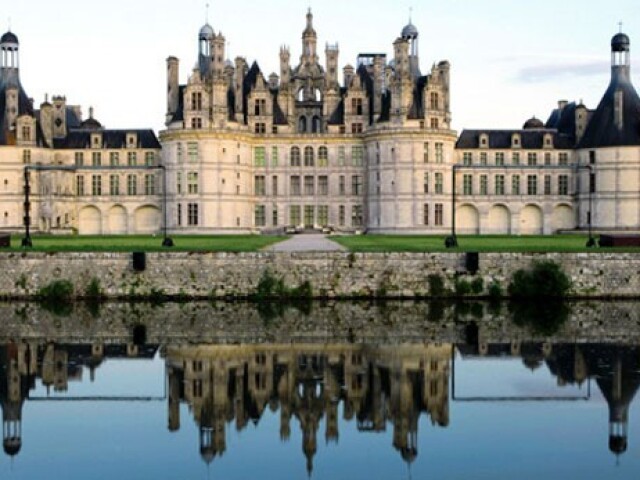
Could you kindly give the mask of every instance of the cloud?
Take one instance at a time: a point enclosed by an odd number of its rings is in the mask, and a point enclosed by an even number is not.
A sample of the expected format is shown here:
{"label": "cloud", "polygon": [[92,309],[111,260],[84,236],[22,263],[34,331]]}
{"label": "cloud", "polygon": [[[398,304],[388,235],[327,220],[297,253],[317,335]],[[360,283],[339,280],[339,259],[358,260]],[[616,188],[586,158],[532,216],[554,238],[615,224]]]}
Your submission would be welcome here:
{"label": "cloud", "polygon": [[609,73],[610,64],[605,61],[595,61],[583,62],[564,62],[540,64],[528,67],[521,68],[514,79],[518,83],[540,83],[570,78],[578,78],[602,75]]}

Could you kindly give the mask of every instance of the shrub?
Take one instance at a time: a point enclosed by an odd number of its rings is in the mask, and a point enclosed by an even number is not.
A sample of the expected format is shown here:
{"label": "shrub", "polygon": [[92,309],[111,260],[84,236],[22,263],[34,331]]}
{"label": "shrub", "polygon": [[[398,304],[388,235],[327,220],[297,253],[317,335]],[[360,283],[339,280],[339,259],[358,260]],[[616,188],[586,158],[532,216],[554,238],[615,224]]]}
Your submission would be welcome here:
{"label": "shrub", "polygon": [[43,287],[38,290],[37,295],[40,300],[51,302],[64,302],[68,303],[73,300],[74,292],[73,284],[67,280],[56,280]]}
{"label": "shrub", "polygon": [[494,281],[489,285],[488,290],[488,294],[491,299],[500,299],[503,295],[503,293],[501,285],[496,281]]}
{"label": "shrub", "polygon": [[88,299],[98,300],[103,298],[103,291],[101,287],[100,280],[94,277],[91,280],[85,289],[85,297]]}
{"label": "shrub", "polygon": [[541,298],[561,298],[566,295],[571,285],[570,280],[558,264],[548,261],[543,262],[537,262],[528,270],[519,270],[514,273],[512,280],[508,288],[509,296],[516,298],[526,298],[530,299]]}
{"label": "shrub", "polygon": [[429,289],[431,297],[440,297],[444,296],[445,292],[444,284],[444,280],[442,276],[438,274],[432,274],[428,276]]}
{"label": "shrub", "polygon": [[460,296],[464,296],[470,294],[472,290],[472,288],[471,284],[467,281],[463,279],[457,278],[455,284],[455,293]]}
{"label": "shrub", "polygon": [[483,293],[484,289],[484,281],[482,277],[476,277],[471,283],[471,290],[475,295],[479,295]]}

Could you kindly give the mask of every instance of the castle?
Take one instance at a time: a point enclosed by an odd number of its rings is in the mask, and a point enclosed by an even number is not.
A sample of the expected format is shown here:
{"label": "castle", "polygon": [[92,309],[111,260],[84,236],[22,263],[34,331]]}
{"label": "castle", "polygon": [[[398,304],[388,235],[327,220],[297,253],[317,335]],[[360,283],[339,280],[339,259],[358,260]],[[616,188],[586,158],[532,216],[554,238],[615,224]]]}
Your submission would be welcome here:
{"label": "castle", "polygon": [[359,54],[356,66],[345,65],[339,82],[339,45],[326,43],[323,64],[312,12],[307,12],[299,60],[293,63],[289,47],[280,48],[280,71],[267,77],[256,62],[249,64],[244,58],[226,59],[226,38],[207,23],[198,33],[198,60],[185,85],[179,83],[179,59],[167,58],[167,128],[157,136],[150,130],[108,130],[92,117],[83,121],[79,107],[69,106],[59,95],[35,108],[19,82],[18,38],[10,31],[1,38],[0,123],[1,228],[15,231],[24,227],[24,176],[32,174],[31,218],[37,231],[77,231],[82,234],[152,233],[165,227],[173,233],[229,233],[274,231],[291,228],[330,229],[354,232],[443,234],[454,228],[461,234],[545,234],[573,230],[640,230],[640,100],[630,80],[630,38],[621,32],[612,38],[612,81],[596,110],[577,103],[560,102],[545,124],[534,117],[515,130],[465,130],[459,135],[451,129],[449,62],[441,61],[423,75],[420,63],[418,29],[410,22],[393,43],[392,59],[384,53]]}

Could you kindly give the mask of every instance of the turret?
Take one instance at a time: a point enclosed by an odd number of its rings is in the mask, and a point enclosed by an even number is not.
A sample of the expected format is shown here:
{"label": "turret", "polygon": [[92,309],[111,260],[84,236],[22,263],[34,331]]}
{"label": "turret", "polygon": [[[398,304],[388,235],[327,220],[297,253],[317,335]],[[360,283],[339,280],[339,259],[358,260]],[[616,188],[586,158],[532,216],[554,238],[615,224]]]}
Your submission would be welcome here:
{"label": "turret", "polygon": [[302,36],[302,45],[303,49],[300,63],[304,65],[318,64],[317,47],[317,34],[313,27],[313,16],[310,7],[306,17],[307,19],[307,24]]}
{"label": "turret", "polygon": [[0,37],[0,67],[2,78],[2,82],[6,85],[11,85],[18,86],[19,82],[19,42],[17,36],[10,31],[9,31]]}
{"label": "turret", "polygon": [[48,100],[48,95],[45,95],[45,100],[40,106],[40,123],[43,135],[46,142],[51,147],[53,143],[53,108],[52,104]]}
{"label": "turret", "polygon": [[327,86],[330,88],[332,88],[338,84],[338,68],[339,48],[338,44],[333,45],[327,44],[325,50],[326,60],[326,64],[327,74],[326,72]]}
{"label": "turret", "polygon": [[66,104],[66,97],[62,96],[54,96],[52,100],[53,100],[54,112],[54,117],[53,138],[62,138],[66,137],[67,133],[66,112],[67,109]]}
{"label": "turret", "polygon": [[288,47],[282,46],[280,50],[280,74],[281,84],[284,86],[289,84],[291,78],[290,75],[291,70],[290,65],[290,51]]}
{"label": "turret", "polygon": [[207,23],[200,29],[198,37],[199,50],[198,65],[201,77],[205,78],[210,72],[212,60],[212,43],[215,36],[213,28]]}
{"label": "turret", "polygon": [[409,56],[409,69],[412,75],[416,78],[421,76],[419,61],[418,42],[419,33],[417,28],[412,23],[410,18],[409,24],[404,27],[401,33],[401,38],[408,42],[409,48],[408,54]]}

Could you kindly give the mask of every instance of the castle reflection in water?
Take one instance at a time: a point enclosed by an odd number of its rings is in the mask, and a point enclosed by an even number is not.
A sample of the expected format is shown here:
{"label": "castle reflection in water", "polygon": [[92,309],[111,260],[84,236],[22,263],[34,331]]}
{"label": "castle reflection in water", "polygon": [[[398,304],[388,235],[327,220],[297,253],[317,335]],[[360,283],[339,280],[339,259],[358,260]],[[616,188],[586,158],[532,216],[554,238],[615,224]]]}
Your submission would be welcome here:
{"label": "castle reflection in water", "polygon": [[[454,353],[462,357],[522,358],[525,367],[533,369],[546,365],[560,387],[569,384],[580,385],[593,378],[608,403],[610,424],[609,447],[617,456],[627,450],[629,407],[640,385],[640,345],[526,343],[458,345],[421,343],[389,346],[371,346],[355,344],[221,345],[177,346],[137,345],[81,345],[43,344],[18,341],[0,346],[0,395],[3,417],[3,444],[5,452],[12,457],[18,454],[22,443],[22,409],[38,379],[49,389],[64,393],[70,381],[81,381],[83,372],[88,370],[90,377],[106,358],[154,358],[159,349],[165,358],[167,378],[168,428],[173,432],[180,428],[180,404],[186,402],[199,428],[200,454],[207,464],[225,453],[227,429],[234,424],[237,431],[258,423],[267,409],[280,413],[280,439],[288,441],[293,427],[302,432],[302,450],[307,460],[307,469],[311,473],[319,436],[327,442],[339,442],[339,412],[347,422],[355,421],[360,432],[393,431],[393,446],[406,462],[412,462],[418,454],[419,417],[426,414],[433,424],[444,428],[450,424],[449,409]],[[319,431],[324,422],[324,432]]]}

